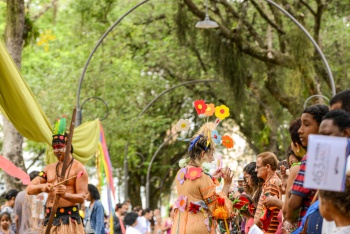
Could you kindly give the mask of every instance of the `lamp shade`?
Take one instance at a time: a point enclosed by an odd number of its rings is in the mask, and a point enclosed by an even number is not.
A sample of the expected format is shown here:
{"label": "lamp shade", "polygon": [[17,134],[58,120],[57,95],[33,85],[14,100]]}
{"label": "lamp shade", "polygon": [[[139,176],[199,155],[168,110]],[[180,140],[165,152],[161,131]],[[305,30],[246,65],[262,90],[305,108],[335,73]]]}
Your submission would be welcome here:
{"label": "lamp shade", "polygon": [[204,29],[211,28],[216,28],[220,26],[214,21],[211,21],[208,14],[206,14],[205,19],[202,21],[196,22],[198,23],[194,26],[197,28],[206,28]]}

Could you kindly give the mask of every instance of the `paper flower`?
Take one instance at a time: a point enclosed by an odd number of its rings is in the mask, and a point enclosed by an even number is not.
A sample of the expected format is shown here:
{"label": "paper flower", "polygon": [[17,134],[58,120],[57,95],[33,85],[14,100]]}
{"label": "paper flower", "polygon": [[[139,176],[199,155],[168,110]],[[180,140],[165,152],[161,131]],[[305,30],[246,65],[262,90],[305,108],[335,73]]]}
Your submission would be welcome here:
{"label": "paper flower", "polygon": [[194,213],[195,214],[198,212],[201,206],[197,204],[190,202],[189,209],[189,211]]}
{"label": "paper flower", "polygon": [[207,110],[207,105],[206,105],[204,100],[197,100],[195,101],[194,102],[194,106],[198,115],[202,115],[205,114],[206,108]]}
{"label": "paper flower", "polygon": [[229,116],[230,115],[229,110],[229,108],[227,106],[223,105],[219,106],[216,106],[215,109],[215,116],[221,120],[222,120]]}
{"label": "paper flower", "polygon": [[179,166],[182,168],[186,167],[189,161],[189,158],[184,158],[179,161]]}
{"label": "paper flower", "polygon": [[217,201],[219,206],[224,206],[225,204],[225,198],[219,197],[218,196]]}
{"label": "paper flower", "polygon": [[229,218],[229,215],[225,207],[223,206],[218,206],[214,211],[212,215],[215,219],[225,220]]}
{"label": "paper flower", "polygon": [[181,119],[177,122],[176,126],[176,130],[179,131],[187,131],[189,129],[190,125],[190,121],[187,119]]}
{"label": "paper flower", "polygon": [[244,196],[243,196],[238,197],[234,202],[233,207],[239,210],[241,210],[245,205],[249,204],[249,200],[245,197]]}
{"label": "paper flower", "polygon": [[180,184],[183,184],[185,180],[185,175],[187,171],[187,168],[182,168],[178,173],[177,179],[179,180]]}
{"label": "paper flower", "polygon": [[205,116],[212,116],[215,112],[215,105],[212,103],[208,104],[207,105],[204,115],[205,113]]}
{"label": "paper flower", "polygon": [[232,148],[234,145],[233,139],[229,136],[228,135],[224,135],[223,137],[222,135],[222,144],[227,148]]}
{"label": "paper flower", "polygon": [[200,206],[199,210],[202,211],[203,211],[208,209],[208,207],[203,200],[196,202],[192,202],[195,204]]}
{"label": "paper flower", "polygon": [[221,144],[221,137],[217,131],[216,130],[212,130],[211,133],[211,137],[215,144]]}
{"label": "paper flower", "polygon": [[186,178],[192,180],[196,179],[197,178],[201,177],[202,173],[202,169],[200,168],[194,167],[192,167],[188,169],[186,174],[185,175]]}
{"label": "paper flower", "polygon": [[255,214],[255,209],[256,211],[255,205],[252,203],[248,205],[248,212],[249,210],[250,214],[254,215],[252,214]]}
{"label": "paper flower", "polygon": [[220,156],[217,156],[217,168],[220,169],[223,167],[222,155],[218,155]]}
{"label": "paper flower", "polygon": [[187,196],[181,195],[180,195],[175,203],[175,205],[179,210],[180,211],[182,212],[186,210],[185,209],[187,201]]}
{"label": "paper flower", "polygon": [[208,217],[206,217],[204,221],[205,226],[206,225],[208,232],[212,231],[211,230],[211,219]]}

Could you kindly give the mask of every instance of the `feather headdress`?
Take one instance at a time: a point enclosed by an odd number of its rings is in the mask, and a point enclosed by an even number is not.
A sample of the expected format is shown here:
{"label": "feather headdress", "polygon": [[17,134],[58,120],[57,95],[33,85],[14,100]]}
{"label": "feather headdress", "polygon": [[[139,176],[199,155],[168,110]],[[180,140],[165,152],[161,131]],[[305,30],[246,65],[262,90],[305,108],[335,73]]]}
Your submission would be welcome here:
{"label": "feather headdress", "polygon": [[62,117],[57,119],[56,120],[53,127],[53,138],[52,142],[59,143],[66,143],[67,139],[66,124],[67,122],[66,117]]}

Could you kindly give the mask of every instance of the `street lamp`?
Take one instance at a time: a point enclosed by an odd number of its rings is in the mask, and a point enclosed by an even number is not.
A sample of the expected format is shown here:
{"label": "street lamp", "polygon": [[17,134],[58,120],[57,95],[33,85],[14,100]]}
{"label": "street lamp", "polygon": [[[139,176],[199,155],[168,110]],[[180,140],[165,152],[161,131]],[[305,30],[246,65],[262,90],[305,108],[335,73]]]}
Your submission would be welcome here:
{"label": "street lamp", "polygon": [[203,21],[196,22],[198,23],[194,26],[197,28],[201,28],[205,29],[212,28],[217,28],[220,26],[214,21],[210,20],[208,12],[208,5],[207,0],[205,2],[206,11],[205,18]]}

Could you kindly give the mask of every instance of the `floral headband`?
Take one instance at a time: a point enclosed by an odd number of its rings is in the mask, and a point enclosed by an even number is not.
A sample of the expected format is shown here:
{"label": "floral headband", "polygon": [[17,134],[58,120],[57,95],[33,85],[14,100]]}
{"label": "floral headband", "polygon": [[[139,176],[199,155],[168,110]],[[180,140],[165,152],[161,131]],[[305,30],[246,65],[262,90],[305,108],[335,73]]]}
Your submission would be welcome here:
{"label": "floral headband", "polygon": [[[191,141],[190,145],[189,150],[191,150],[195,144],[200,138],[206,135],[207,139],[206,150],[209,146],[211,140],[216,144],[222,144],[227,148],[231,148],[234,146],[234,142],[232,138],[227,135],[221,136],[216,129],[216,128],[220,122],[230,115],[228,107],[224,105],[216,106],[212,103],[206,104],[204,100],[196,100],[193,104],[197,113],[199,117],[204,118],[202,117],[207,117],[207,122],[209,122],[209,117],[215,115],[216,118],[214,122],[214,130],[208,130],[202,133],[192,140],[188,138],[178,138],[178,140],[185,141]],[[175,126],[178,131],[187,131],[190,127],[190,123],[189,119],[180,119]]]}

